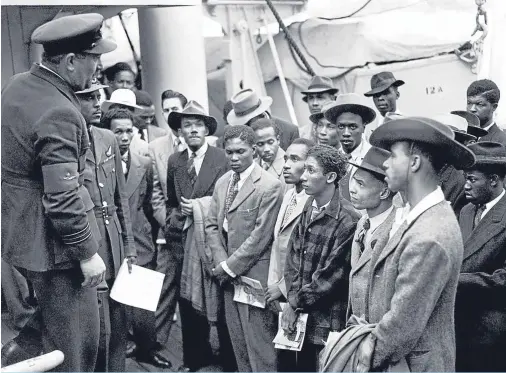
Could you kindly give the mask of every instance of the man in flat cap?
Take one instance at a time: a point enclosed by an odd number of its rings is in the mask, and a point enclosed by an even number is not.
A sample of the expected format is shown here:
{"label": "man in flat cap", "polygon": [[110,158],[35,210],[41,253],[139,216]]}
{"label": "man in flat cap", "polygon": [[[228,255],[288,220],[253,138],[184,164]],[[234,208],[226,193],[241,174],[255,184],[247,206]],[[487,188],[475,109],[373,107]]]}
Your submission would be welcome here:
{"label": "man in flat cap", "polygon": [[458,283],[455,314],[457,340],[457,361],[456,370],[473,372],[482,371],[506,371],[506,275],[506,194],[504,188],[504,183],[506,172],[506,149],[504,145],[493,142],[478,142],[468,147],[476,155],[476,164],[471,168],[465,170],[466,177],[465,192],[469,204],[462,209],[460,216],[460,224],[464,241],[464,256]]}
{"label": "man in flat cap", "polygon": [[19,268],[32,284],[39,302],[43,332],[44,353],[59,349],[65,354],[64,362],[57,368],[62,371],[94,371],[97,353],[99,332],[99,322],[96,286],[104,280],[105,266],[98,253],[100,235],[93,211],[93,203],[83,183],[86,153],[90,145],[85,121],[79,110],[79,102],[74,92],[89,88],[101,54],[115,50],[115,44],[102,38],[100,33],[103,17],[98,14],[83,14],[59,18],[37,28],[32,35],[32,41],[43,45],[44,51],[41,64],[35,64],[30,71],[13,76],[2,91],[2,256],[5,261]]}
{"label": "man in flat cap", "polygon": [[455,296],[463,253],[462,237],[457,220],[440,187],[437,174],[445,161],[458,168],[471,167],[476,159],[470,150],[454,140],[454,134],[447,126],[434,120],[420,117],[408,117],[387,122],[373,132],[370,140],[372,145],[391,151],[391,155],[384,163],[387,184],[390,190],[403,193],[411,209],[399,227],[394,226],[390,232],[388,243],[381,249],[373,252],[371,260],[371,271],[368,281],[370,291],[366,305],[368,310],[368,322],[376,325],[373,330],[374,350],[371,363],[371,370],[383,370],[396,363],[406,363],[403,369],[413,371],[455,371],[455,341],[454,316]]}
{"label": "man in flat cap", "polygon": [[367,97],[372,97],[375,105],[382,117],[381,121],[378,125],[382,125],[388,113],[397,114],[401,114],[397,107],[397,101],[400,95],[398,88],[406,83],[402,80],[396,79],[392,72],[387,71],[376,74],[371,77],[371,90],[363,94]]}

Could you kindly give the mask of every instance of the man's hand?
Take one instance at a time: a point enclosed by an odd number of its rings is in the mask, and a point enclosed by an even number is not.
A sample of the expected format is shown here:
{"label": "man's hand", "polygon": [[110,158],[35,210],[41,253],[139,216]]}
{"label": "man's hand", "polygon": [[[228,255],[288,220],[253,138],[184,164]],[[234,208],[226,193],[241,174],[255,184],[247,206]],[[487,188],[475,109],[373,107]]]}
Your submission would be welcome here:
{"label": "man's hand", "polygon": [[80,267],[84,277],[84,281],[82,282],[81,286],[85,288],[92,288],[98,286],[103,280],[105,276],[106,267],[102,259],[97,252],[91,258],[80,261]]}
{"label": "man's hand", "polygon": [[278,285],[274,284],[270,285],[269,285],[265,293],[265,297],[266,303],[270,303],[278,299],[282,296],[282,293]]}
{"label": "man's hand", "polygon": [[297,319],[298,316],[289,303],[287,303],[287,304],[283,310],[283,312],[281,322],[281,326],[284,331],[288,333],[292,333],[296,330],[295,326]]}
{"label": "man's hand", "polygon": [[193,216],[193,204],[191,199],[187,199],[183,197],[181,197],[181,201],[180,205],[181,207],[181,211],[184,216]]}
{"label": "man's hand", "polygon": [[230,276],[226,273],[220,263],[212,270],[214,278],[216,278],[219,282],[221,284],[231,279],[231,276]]}
{"label": "man's hand", "polygon": [[127,264],[129,273],[133,272],[132,271],[132,265],[137,264],[137,257],[135,256],[127,256]]}

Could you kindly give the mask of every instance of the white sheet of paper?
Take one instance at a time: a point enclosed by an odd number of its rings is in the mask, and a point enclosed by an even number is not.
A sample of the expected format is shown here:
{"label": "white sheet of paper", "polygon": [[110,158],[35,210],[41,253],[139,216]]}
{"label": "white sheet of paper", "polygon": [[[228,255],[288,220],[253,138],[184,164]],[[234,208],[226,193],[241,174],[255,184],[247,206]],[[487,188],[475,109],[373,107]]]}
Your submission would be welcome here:
{"label": "white sheet of paper", "polygon": [[261,308],[265,308],[265,293],[261,283],[257,280],[244,276],[240,276],[238,280],[234,285],[234,301],[242,303]]}
{"label": "white sheet of paper", "polygon": [[117,277],[115,281],[110,294],[111,298],[121,303],[131,306],[151,311],[156,311],[161,292],[164,276],[164,274],[135,265],[132,266],[132,273],[128,272],[127,260],[125,260],[121,266]]}

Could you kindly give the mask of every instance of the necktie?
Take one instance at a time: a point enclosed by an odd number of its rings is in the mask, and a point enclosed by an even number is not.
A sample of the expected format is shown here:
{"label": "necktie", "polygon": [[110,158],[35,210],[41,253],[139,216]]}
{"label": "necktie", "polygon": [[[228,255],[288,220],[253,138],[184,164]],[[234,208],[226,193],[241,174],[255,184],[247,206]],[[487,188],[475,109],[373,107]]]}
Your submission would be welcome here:
{"label": "necktie", "polygon": [[239,178],[239,173],[234,172],[227,192],[227,195],[225,203],[225,211],[228,215],[228,209],[229,211],[231,205],[238,193],[238,184],[240,177]]}
{"label": "necktie", "polygon": [[196,152],[192,152],[191,155],[188,160],[187,166],[188,174],[190,178],[191,184],[194,185],[196,181],[197,177],[194,160],[196,156]]}
{"label": "necktie", "polygon": [[281,227],[284,227],[294,210],[297,204],[296,195],[294,194],[291,199],[287,208],[284,215]]}
{"label": "necktie", "polygon": [[483,203],[483,205],[476,206],[476,210],[474,218],[473,227],[473,229],[477,226],[481,219],[481,217],[486,208],[486,207]]}
{"label": "necktie", "polygon": [[270,166],[270,164],[265,162],[262,162],[262,166],[264,170],[268,170]]}
{"label": "necktie", "polygon": [[122,160],[122,164],[123,172],[125,176],[128,174],[128,162],[129,154],[128,152],[121,156]]}
{"label": "necktie", "polygon": [[360,255],[362,254],[365,248],[365,237],[367,233],[367,232],[370,228],[370,223],[369,219],[366,219],[363,224],[362,228],[359,233],[355,241],[356,241],[359,246],[360,250]]}

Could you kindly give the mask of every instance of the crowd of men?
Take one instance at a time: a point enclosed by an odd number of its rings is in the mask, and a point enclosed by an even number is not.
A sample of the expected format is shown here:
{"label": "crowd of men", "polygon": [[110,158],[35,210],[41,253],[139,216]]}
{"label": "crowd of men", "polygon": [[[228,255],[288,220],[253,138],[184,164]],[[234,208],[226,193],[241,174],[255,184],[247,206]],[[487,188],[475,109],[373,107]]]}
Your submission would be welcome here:
{"label": "crowd of men", "polygon": [[[31,40],[44,46],[43,62],[12,78],[2,91],[2,292],[19,335],[2,348],[3,366],[55,349],[65,352],[59,371],[124,371],[127,355],[166,369],[173,367],[164,353],[178,306],[183,340],[183,365],[177,370],[192,371],[218,366],[225,371],[506,371],[506,135],[493,120],[501,96],[497,85],[489,80],[474,81],[467,90],[467,108],[429,117],[410,116],[396,107],[403,82],[387,71],[372,76],[370,92],[340,93],[329,78],[315,76],[302,97],[310,109],[310,130],[299,133],[298,127],[271,115],[272,100],[246,88],[232,97],[224,107],[225,133],[211,142],[219,124],[199,103],[172,89],[163,92],[159,102],[135,87],[136,74],[123,62],[101,72],[97,68],[101,54],[113,51],[115,44],[101,37],[102,16],[95,14],[61,17],[36,29]],[[165,274],[157,312],[124,306],[108,295],[125,260],[130,271],[135,264]],[[273,342],[279,326],[288,334],[294,332],[302,313],[308,315],[303,345],[299,352],[277,349]],[[258,281],[265,291],[265,308],[234,300],[242,276]],[[161,110],[170,131],[156,125],[155,110]],[[371,96],[381,119],[366,101]]]}

